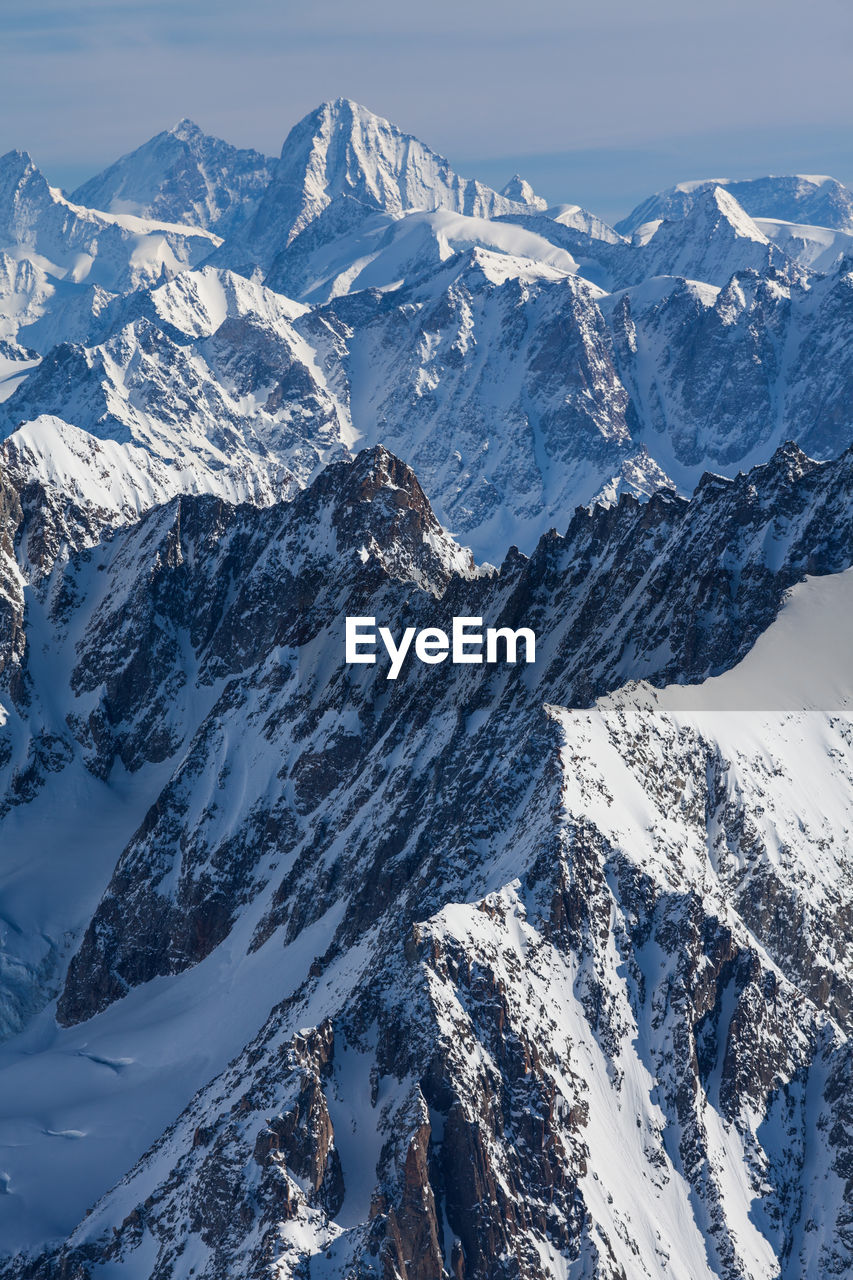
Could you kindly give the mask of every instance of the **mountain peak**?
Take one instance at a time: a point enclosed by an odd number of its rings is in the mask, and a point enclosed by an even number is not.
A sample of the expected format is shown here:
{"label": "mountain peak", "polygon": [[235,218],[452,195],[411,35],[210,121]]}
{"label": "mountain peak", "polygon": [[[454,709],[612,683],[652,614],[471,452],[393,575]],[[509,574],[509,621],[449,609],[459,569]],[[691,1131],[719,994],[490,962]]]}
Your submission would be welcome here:
{"label": "mountain peak", "polygon": [[0,157],[0,181],[4,186],[10,182],[21,181],[25,176],[41,173],[28,152],[23,150],[14,149]]}
{"label": "mountain peak", "polygon": [[354,100],[343,96],[340,96],[332,100],[323,101],[318,110],[329,115],[340,115],[344,114],[355,117],[373,118],[379,120],[393,128],[390,122],[379,116]]}
{"label": "mountain peak", "polygon": [[732,194],[724,186],[716,185],[699,195],[695,208],[701,216],[716,210],[734,230],[737,235],[754,240],[758,243],[767,243],[767,238]]}
{"label": "mountain peak", "polygon": [[277,256],[328,209],[347,207],[344,219],[329,218],[329,226],[337,229],[342,220],[351,231],[354,222],[378,212],[398,216],[404,213],[444,209],[474,217],[491,218],[545,207],[531,192],[532,203],[502,195],[475,180],[462,178],[453,170],[448,160],[391,122],[346,97],[321,104],[295,124],[285,140],[274,176],[245,235],[232,245],[225,260],[242,271],[251,263],[268,270]]}
{"label": "mountain peak", "polygon": [[203,131],[192,119],[185,117],[180,120],[168,131],[168,135],[182,141],[194,141],[206,137]]}
{"label": "mountain peak", "polygon": [[652,221],[677,219],[687,216],[696,201],[713,188],[724,188],[739,204],[751,218],[775,219],[842,230],[853,230],[853,193],[836,179],[826,175],[770,175],[751,179],[709,178],[682,182],[645,199],[624,219],[615,225],[618,231],[629,236],[640,227]]}
{"label": "mountain peak", "polygon": [[547,201],[537,195],[529,182],[522,177],[519,173],[515,173],[500,191],[500,195],[519,204],[527,205],[539,210],[544,210],[547,206]]}
{"label": "mountain peak", "polygon": [[330,464],[296,499],[291,510],[299,517],[319,526],[319,509],[329,507],[339,551],[375,557],[391,576],[417,582],[435,595],[442,590],[453,573],[468,577],[477,572],[469,549],[460,547],[438,520],[412,468],[380,444],[360,451],[351,462],[345,461]]}
{"label": "mountain peak", "polygon": [[348,510],[359,503],[372,502],[376,495],[385,490],[394,490],[398,495],[395,503],[399,508],[414,506],[430,528],[440,529],[438,522],[415,474],[411,467],[393,454],[384,445],[378,444],[360,450],[351,461],[344,461],[331,464],[314,480],[312,487],[319,494],[333,493],[337,505]]}
{"label": "mountain peak", "polygon": [[725,186],[712,186],[697,191],[681,217],[676,214],[641,225],[634,231],[633,243],[635,279],[678,276],[712,285],[720,289],[725,288],[733,277],[752,270],[760,274],[772,269],[788,273],[802,271],[764,233]]}
{"label": "mountain peak", "polygon": [[48,182],[27,152],[14,149],[0,158],[0,245],[32,243],[32,224],[39,211],[43,211],[53,200]]}
{"label": "mountain peak", "polygon": [[781,482],[787,486],[803,476],[827,465],[812,458],[794,441],[790,439],[780,444],[768,460],[755,466],[749,474],[756,476],[760,480]]}
{"label": "mountain peak", "polygon": [[651,239],[659,244],[666,240],[674,244],[689,241],[697,246],[706,245],[710,238],[719,236],[743,238],[765,246],[770,242],[731,193],[724,186],[716,185],[698,190],[684,216],[664,219]]}
{"label": "mountain peak", "polygon": [[173,223],[194,225],[226,234],[247,217],[270,179],[272,162],[256,151],[239,149],[206,133],[186,116],[76,189],[71,198],[75,203],[113,213],[127,213]]}

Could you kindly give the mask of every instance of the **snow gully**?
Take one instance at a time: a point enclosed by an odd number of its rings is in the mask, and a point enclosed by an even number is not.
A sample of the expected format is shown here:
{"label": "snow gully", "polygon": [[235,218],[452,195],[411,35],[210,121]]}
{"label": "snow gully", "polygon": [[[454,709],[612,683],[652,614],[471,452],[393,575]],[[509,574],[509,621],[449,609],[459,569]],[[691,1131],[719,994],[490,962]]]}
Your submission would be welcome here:
{"label": "snow gully", "polygon": [[[458,616],[453,618],[451,638],[443,629],[431,627],[416,631],[415,627],[406,627],[398,645],[389,628],[380,625],[378,633],[392,662],[385,678],[393,680],[397,678],[414,639],[414,654],[417,659],[426,664],[435,664],[445,661],[449,656],[453,664],[492,664],[503,661],[513,664],[518,661],[519,642],[523,641],[524,660],[529,664],[535,662],[536,636],[530,628],[487,628],[483,637],[481,617]],[[346,663],[376,664],[377,629],[375,617],[347,617],[345,656]],[[485,639],[485,659],[482,651]],[[499,658],[499,646],[503,654]]]}

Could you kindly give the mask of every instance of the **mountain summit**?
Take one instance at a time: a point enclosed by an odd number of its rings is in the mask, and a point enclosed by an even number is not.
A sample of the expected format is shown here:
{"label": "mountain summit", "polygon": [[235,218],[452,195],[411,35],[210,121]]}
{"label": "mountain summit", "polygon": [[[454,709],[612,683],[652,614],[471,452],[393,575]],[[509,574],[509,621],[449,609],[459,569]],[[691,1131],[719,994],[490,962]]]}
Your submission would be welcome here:
{"label": "mountain summit", "polygon": [[443,209],[484,218],[541,209],[543,204],[526,185],[520,199],[501,195],[476,180],[462,178],[454,172],[448,161],[411,135],[405,134],[394,124],[350,100],[343,98],[322,104],[296,124],[286,138],[270,184],[240,242],[244,255],[268,269],[274,257],[323,214],[339,228],[341,207],[347,207],[354,222],[370,211],[398,215],[406,211]]}
{"label": "mountain summit", "polygon": [[779,219],[792,222],[816,225],[838,230],[853,231],[853,193],[835,178],[821,175],[791,175],[779,177],[771,176],[745,180],[707,179],[682,183],[645,199],[624,219],[617,224],[617,230],[628,236],[645,223],[660,219],[671,220],[686,216],[705,193],[716,188],[725,188],[752,218]]}
{"label": "mountain summit", "polygon": [[186,223],[227,234],[245,218],[269,182],[273,162],[255,150],[240,149],[207,134],[189,118],[183,118],[171,129],[160,133],[80,186],[73,195],[74,202],[113,213],[129,213],[173,223]]}
{"label": "mountain summit", "polygon": [[718,287],[726,285],[736,270],[782,268],[787,264],[786,256],[771,243],[761,229],[723,185],[700,190],[683,216],[642,224],[635,233],[635,243],[641,250],[629,269],[632,282],[660,275],[674,275],[707,282]]}

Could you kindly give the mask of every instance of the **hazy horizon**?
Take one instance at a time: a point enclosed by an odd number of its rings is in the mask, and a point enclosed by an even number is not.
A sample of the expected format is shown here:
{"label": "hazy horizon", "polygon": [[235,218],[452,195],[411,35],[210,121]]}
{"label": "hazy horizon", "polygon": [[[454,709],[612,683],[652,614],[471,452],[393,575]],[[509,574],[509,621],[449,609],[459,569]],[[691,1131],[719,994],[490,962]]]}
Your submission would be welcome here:
{"label": "hazy horizon", "polygon": [[82,0],[72,13],[53,0],[34,0],[26,9],[5,15],[0,50],[0,154],[17,147],[29,151],[53,184],[70,189],[185,115],[227,141],[277,155],[290,126],[324,99],[350,96],[444,154],[460,172],[500,186],[518,169],[549,202],[572,201],[615,221],[649,192],[698,177],[807,172],[853,180],[848,131],[853,14],[837,0],[818,0],[809,11],[810,40],[802,40],[802,7],[790,0],[758,0],[746,11],[733,0],[722,0],[711,10],[686,7],[674,0],[653,0],[640,11],[623,0],[602,0],[593,13],[578,5],[531,0],[521,17],[510,6],[473,0],[463,7],[439,0],[426,12],[411,12],[381,0],[367,0],[357,11],[340,0],[322,0],[308,12],[288,3],[248,0],[237,10],[220,0],[151,0],[142,12],[127,0]]}

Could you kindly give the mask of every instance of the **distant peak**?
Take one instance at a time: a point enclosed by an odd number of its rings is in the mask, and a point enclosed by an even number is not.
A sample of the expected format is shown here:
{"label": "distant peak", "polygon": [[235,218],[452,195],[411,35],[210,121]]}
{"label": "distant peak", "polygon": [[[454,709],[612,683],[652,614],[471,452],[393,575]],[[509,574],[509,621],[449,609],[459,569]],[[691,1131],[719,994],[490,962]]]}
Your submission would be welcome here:
{"label": "distant peak", "polygon": [[14,169],[23,172],[28,169],[35,169],[36,167],[31,155],[26,151],[18,149],[13,149],[0,157],[0,168],[5,170]]}
{"label": "distant peak", "polygon": [[323,118],[333,121],[376,120],[386,124],[390,123],[372,112],[367,108],[351,99],[344,97],[339,97],[333,100],[324,101],[304,119]]}
{"label": "distant peak", "polygon": [[386,135],[393,139],[409,137],[391,121],[349,98],[340,97],[322,103],[302,119],[291,132],[294,137],[312,130],[335,133],[352,134]]}
{"label": "distant peak", "polygon": [[27,151],[13,150],[0,157],[0,178],[5,193],[25,185],[31,188],[33,183],[38,184],[45,192],[49,189],[46,180]]}
{"label": "distant peak", "polygon": [[677,223],[697,221],[710,212],[717,211],[742,234],[754,239],[764,239],[763,235],[735,197],[727,189],[725,185],[714,183],[697,190],[695,199],[685,215],[678,216],[674,219]]}
{"label": "distant peak", "polygon": [[531,185],[519,173],[515,173],[499,193],[504,197],[519,203],[544,207],[545,201],[537,197]]}
{"label": "distant peak", "polygon": [[350,98],[340,96],[332,100],[327,102],[322,105],[328,109],[338,111],[346,109],[351,112],[358,113],[372,114],[364,107]]}
{"label": "distant peak", "polygon": [[[731,178],[719,177],[717,178],[709,178],[690,180],[676,184],[674,189],[679,192],[687,194],[700,191],[704,189],[712,189],[718,187],[724,187],[730,184]],[[658,196],[666,194],[665,192],[659,192]]]}
{"label": "distant peak", "polygon": [[722,185],[716,184],[710,190],[710,197],[717,206],[720,209],[730,213],[737,212],[744,214],[742,208],[734,196]]}
{"label": "distant peak", "polygon": [[180,140],[185,141],[201,136],[203,132],[199,126],[189,118],[185,117],[180,120],[169,131],[170,134]]}
{"label": "distant peak", "polygon": [[708,204],[723,208],[733,205],[737,205],[735,198],[727,191],[725,185],[715,182],[701,188],[697,188],[695,205]]}

